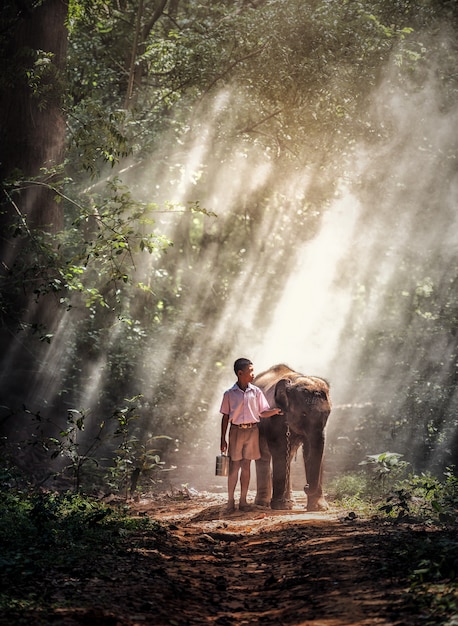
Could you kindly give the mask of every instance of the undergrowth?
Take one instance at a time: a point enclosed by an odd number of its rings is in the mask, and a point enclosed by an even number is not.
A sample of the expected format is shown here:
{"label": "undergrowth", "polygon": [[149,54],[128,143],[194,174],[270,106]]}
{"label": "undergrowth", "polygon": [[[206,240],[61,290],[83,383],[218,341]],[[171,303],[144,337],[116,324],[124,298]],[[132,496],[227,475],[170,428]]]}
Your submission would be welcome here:
{"label": "undergrowth", "polygon": [[121,540],[132,533],[141,530],[161,532],[161,524],[147,517],[131,518],[126,507],[115,508],[95,499],[75,493],[50,493],[4,489],[0,494],[0,589],[0,612],[16,611],[41,605],[45,599],[38,583],[49,570],[70,572],[78,567],[90,572],[99,557],[108,553],[115,555],[121,548]]}
{"label": "undergrowth", "polygon": [[408,474],[407,464],[400,465],[397,460],[391,469],[386,462],[390,452],[382,455],[372,455],[364,470],[343,475],[329,482],[328,491],[335,504],[360,516],[410,529],[409,533],[400,535],[400,543],[386,567],[397,573],[408,581],[406,591],[412,601],[422,614],[422,625],[427,626],[440,623],[452,626],[458,626],[458,541],[457,537],[458,517],[458,479],[451,468],[447,469],[442,480],[429,474]]}
{"label": "undergrowth", "polygon": [[[167,527],[149,517],[131,517],[125,500],[118,505],[108,505],[102,500],[71,492],[60,493],[37,490],[14,475],[10,466],[0,470],[0,611],[3,616],[14,615],[46,606],[52,595],[41,581],[50,578],[50,572],[62,574],[69,580],[72,575],[85,577],[96,571],[99,560],[108,557],[112,566],[127,547],[125,539],[138,532],[156,534],[159,542]],[[353,519],[363,516],[394,530],[399,529],[394,542],[398,544],[387,557],[386,566],[398,578],[406,581],[406,592],[422,613],[422,625],[453,624],[453,616],[458,613],[457,577],[458,569],[458,542],[456,536],[458,513],[458,480],[450,468],[441,480],[428,474],[407,475],[404,467],[402,473],[388,472],[382,480],[367,467],[358,472],[341,476],[328,484],[329,497],[337,504],[354,513]]]}

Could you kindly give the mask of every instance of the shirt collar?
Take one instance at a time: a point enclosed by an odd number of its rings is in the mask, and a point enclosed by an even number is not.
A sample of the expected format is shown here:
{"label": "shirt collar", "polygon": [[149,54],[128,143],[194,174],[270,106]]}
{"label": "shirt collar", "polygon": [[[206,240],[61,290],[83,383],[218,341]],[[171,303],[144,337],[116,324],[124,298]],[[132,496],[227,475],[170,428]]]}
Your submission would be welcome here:
{"label": "shirt collar", "polygon": [[253,390],[254,388],[255,387],[251,384],[253,383],[248,383],[247,390],[246,388],[245,392],[239,387],[237,383],[234,383],[233,387],[231,388],[237,390],[243,393],[244,393],[249,390]]}

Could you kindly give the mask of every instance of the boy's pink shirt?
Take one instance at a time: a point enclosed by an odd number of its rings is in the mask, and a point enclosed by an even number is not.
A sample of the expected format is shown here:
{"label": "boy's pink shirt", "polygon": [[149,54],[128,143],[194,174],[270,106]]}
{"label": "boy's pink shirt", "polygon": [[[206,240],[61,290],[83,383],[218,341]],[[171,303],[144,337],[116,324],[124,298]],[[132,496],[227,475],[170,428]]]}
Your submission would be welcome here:
{"label": "boy's pink shirt", "polygon": [[229,415],[230,423],[237,424],[260,422],[260,413],[270,408],[264,394],[260,388],[250,383],[245,392],[240,389],[236,383],[224,393],[221,405],[220,413]]}

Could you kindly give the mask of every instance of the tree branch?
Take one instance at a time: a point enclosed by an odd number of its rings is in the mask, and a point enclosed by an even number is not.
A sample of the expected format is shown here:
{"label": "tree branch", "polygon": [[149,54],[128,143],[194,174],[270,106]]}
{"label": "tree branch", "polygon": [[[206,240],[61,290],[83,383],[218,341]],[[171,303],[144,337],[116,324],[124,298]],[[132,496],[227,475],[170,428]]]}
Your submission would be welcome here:
{"label": "tree branch", "polygon": [[235,67],[239,64],[246,60],[251,58],[261,53],[267,45],[267,43],[255,50],[238,59],[234,60],[225,70],[225,71],[218,75],[210,84],[202,95],[200,99],[207,93],[211,90],[216,83],[224,77]]}
{"label": "tree branch", "polygon": [[238,131],[237,134],[253,132],[256,128],[277,115],[282,112],[283,109],[278,109],[262,119],[250,126],[245,128]]}

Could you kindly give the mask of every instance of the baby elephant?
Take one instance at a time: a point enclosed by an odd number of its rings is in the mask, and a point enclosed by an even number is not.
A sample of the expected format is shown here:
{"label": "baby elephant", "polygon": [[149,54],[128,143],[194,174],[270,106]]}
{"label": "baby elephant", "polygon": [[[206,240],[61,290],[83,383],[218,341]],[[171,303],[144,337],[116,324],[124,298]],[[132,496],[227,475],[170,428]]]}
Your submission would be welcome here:
{"label": "baby elephant", "polygon": [[294,371],[284,364],[274,366],[256,377],[253,383],[262,389],[270,405],[280,407],[284,414],[262,420],[259,426],[260,436],[261,458],[256,461],[257,485],[256,504],[274,509],[292,509],[290,469],[291,461],[300,445],[303,445],[304,466],[307,484],[304,489],[307,496],[307,511],[327,510],[328,506],[322,491],[322,467],[325,437],[325,428],[331,409],[328,383],[321,378],[303,375]]}

